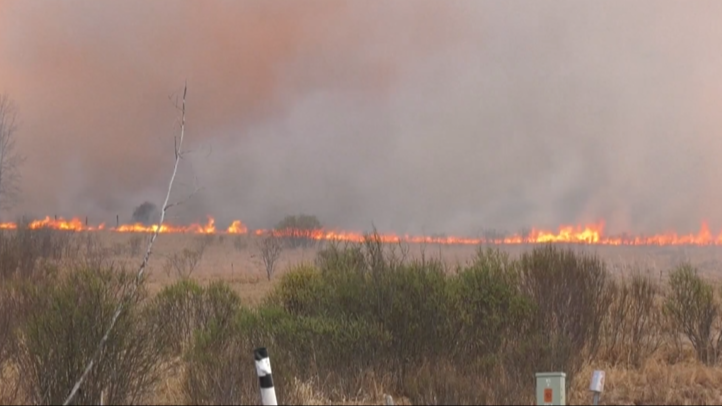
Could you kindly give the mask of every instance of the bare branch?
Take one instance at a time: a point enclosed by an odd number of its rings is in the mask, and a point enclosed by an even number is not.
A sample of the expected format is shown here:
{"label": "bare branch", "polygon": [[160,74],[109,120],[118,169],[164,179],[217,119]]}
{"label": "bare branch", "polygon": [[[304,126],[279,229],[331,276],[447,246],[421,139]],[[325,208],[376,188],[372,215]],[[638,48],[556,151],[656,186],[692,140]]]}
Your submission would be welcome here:
{"label": "bare branch", "polygon": [[[80,388],[85,381],[95,365],[98,357],[102,351],[122,312],[125,304],[134,299],[139,287],[142,282],[152,251],[153,245],[159,234],[165,218],[166,213],[169,207],[169,201],[178,169],[180,155],[176,153],[176,157],[167,192],[157,227],[149,241],[145,255],[140,265],[134,282],[125,298],[118,305],[109,325],[96,350],[81,376],[76,382],[69,395],[63,405],[68,405],[72,402]],[[187,83],[185,83],[182,100],[181,117],[181,129],[179,138],[175,147],[176,152],[182,148],[185,130],[185,106],[187,90]]]}
{"label": "bare branch", "polygon": [[188,201],[200,191],[203,189],[199,187],[198,187],[192,191],[186,198],[174,202],[168,203],[164,207],[165,211],[173,207],[180,206],[187,202]]}
{"label": "bare branch", "polygon": [[176,275],[181,279],[188,279],[197,267],[201,261],[209,240],[203,239],[196,245],[195,249],[185,248],[179,253],[174,253],[167,257],[166,263],[164,265],[164,269],[168,277],[170,277],[174,270]]}

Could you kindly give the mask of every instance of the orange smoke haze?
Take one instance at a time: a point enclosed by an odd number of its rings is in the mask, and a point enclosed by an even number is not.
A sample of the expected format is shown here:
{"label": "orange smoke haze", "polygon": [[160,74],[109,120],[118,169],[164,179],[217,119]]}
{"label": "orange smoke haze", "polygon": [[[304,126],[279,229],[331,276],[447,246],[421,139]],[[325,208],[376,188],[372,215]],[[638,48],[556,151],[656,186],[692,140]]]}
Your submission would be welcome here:
{"label": "orange smoke haze", "polygon": [[[579,243],[601,245],[722,245],[722,232],[714,236],[704,221],[698,233],[685,235],[672,232],[647,236],[605,236],[604,231],[604,221],[594,224],[579,226],[560,226],[556,232],[547,230],[531,229],[527,235],[514,235],[492,239],[449,236],[400,235],[391,233],[379,233],[378,238],[385,243],[424,243],[454,245],[561,243]],[[116,227],[107,227],[104,223],[96,226],[85,224],[79,217],[67,220],[61,218],[55,219],[46,216],[43,220],[35,220],[28,223],[28,228],[35,229],[45,228],[80,232],[91,231],[106,231],[124,233],[150,233],[157,231],[157,225],[123,224]],[[283,237],[307,238],[322,241],[335,241],[362,242],[366,236],[360,232],[321,229],[315,230],[301,230],[295,229],[273,230],[258,229],[250,233],[257,236],[272,235]],[[213,218],[209,216],[205,224],[196,223],[184,226],[180,225],[162,224],[159,233],[220,234],[249,235],[249,229],[239,220],[235,220],[226,229],[218,229]],[[0,229],[13,230],[18,228],[17,223],[0,223]]]}
{"label": "orange smoke haze", "polygon": [[[212,212],[216,223],[195,227],[193,232],[221,231],[237,217],[247,221],[232,230],[268,229],[287,214],[310,213],[341,229],[364,230],[372,223],[381,229],[423,236],[439,229],[454,235],[479,235],[480,227],[516,231],[533,227],[554,230],[558,224],[592,224],[604,218],[606,235],[596,226],[537,232],[536,239],[577,239],[608,243],[623,229],[646,233],[695,230],[701,218],[721,227],[722,119],[722,52],[722,2],[655,1],[653,6],[640,2],[537,2],[481,1],[255,0],[202,2],[190,0],[0,0],[0,93],[7,93],[19,106],[18,149],[27,159],[21,170],[21,201],[0,218],[86,215],[114,226],[133,221],[132,210],[144,201],[163,202],[173,161],[178,114],[171,100],[188,81],[186,153],[171,198],[185,203],[174,207],[170,224],[189,224]],[[645,237],[644,241],[717,241],[715,235]],[[85,221],[67,227],[83,229]]]}

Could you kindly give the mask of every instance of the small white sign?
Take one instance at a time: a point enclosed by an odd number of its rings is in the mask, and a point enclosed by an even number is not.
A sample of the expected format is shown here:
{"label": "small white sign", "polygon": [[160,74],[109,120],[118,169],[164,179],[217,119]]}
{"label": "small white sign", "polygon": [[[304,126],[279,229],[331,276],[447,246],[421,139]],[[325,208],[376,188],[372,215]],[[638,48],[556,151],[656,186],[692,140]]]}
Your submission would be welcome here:
{"label": "small white sign", "polygon": [[600,370],[595,370],[593,373],[590,386],[590,391],[599,393],[603,392],[605,383],[605,372]]}

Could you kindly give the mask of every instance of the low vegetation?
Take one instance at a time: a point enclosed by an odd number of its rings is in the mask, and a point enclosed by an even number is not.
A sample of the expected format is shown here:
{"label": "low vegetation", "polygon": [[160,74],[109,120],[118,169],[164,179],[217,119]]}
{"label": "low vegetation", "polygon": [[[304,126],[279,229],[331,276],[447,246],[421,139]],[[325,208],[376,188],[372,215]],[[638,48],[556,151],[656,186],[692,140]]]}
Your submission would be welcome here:
{"label": "low vegetation", "polygon": [[168,277],[174,276],[180,279],[186,279],[190,278],[202,259],[204,253],[207,245],[206,240],[202,240],[202,242],[193,248],[184,248],[179,252],[173,253],[167,257],[163,266],[164,271]]}
{"label": "low vegetation", "polygon": [[[132,404],[158,401],[157,393],[168,385],[167,375],[177,376],[177,396],[170,401],[194,404],[258,403],[258,386],[250,355],[255,347],[268,346],[278,395],[281,403],[306,403],[309,387],[322,394],[322,402],[361,402],[388,393],[415,404],[534,404],[534,372],[565,371],[569,390],[588,385],[587,369],[592,365],[646,371],[662,351],[668,365],[682,359],[689,348],[700,363],[711,367],[720,364],[722,313],[719,294],[687,264],[674,269],[664,286],[640,272],[621,279],[611,277],[605,263],[595,256],[552,245],[534,247],[516,258],[491,248],[479,249],[473,261],[450,269],[434,258],[411,259],[403,247],[384,244],[373,234],[362,244],[330,245],[319,252],[313,262],[298,264],[278,277],[272,291],[260,305],[248,308],[224,281],[202,285],[191,279],[193,254],[180,253],[178,280],[153,296],[144,292],[126,307],[94,371],[75,400],[76,404],[97,404],[102,393],[107,404]],[[104,259],[107,252],[86,234],[22,228],[0,235],[0,403],[60,404],[96,348],[115,307],[134,276]],[[626,402],[647,403],[672,402],[676,399],[650,391]],[[204,244],[187,252],[203,252]]]}

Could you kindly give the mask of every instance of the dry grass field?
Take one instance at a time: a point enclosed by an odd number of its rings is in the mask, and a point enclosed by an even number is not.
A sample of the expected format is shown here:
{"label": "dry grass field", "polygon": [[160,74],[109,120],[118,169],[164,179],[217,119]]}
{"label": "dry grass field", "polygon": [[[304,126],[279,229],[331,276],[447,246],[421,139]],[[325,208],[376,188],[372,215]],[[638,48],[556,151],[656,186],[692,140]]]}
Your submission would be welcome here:
{"label": "dry grass field", "polygon": [[[205,250],[202,258],[191,277],[202,283],[221,279],[230,284],[247,304],[254,304],[263,298],[273,284],[267,280],[260,253],[257,237],[242,235],[217,235],[211,236],[187,234],[165,234],[158,238],[150,264],[149,283],[153,291],[157,291],[167,284],[177,280],[177,275],[169,275],[163,270],[167,257],[186,248],[193,249],[207,239],[212,241]],[[681,263],[686,261],[697,267],[704,278],[712,282],[722,281],[722,246],[620,246],[560,244],[557,246],[597,255],[606,262],[613,273],[622,276],[633,271],[641,271],[664,282],[669,271]],[[409,260],[419,259],[423,256],[439,258],[451,269],[460,264],[465,264],[474,259],[479,246],[474,245],[407,244]],[[293,265],[306,262],[313,262],[318,251],[319,247],[284,249],[278,262],[278,269],[275,280]],[[133,235],[109,232],[97,232],[106,246],[122,246],[128,243]],[[516,256],[530,249],[535,245],[521,244],[517,245],[489,245]],[[139,264],[141,256],[134,257],[124,254],[112,257],[116,261],[132,266]],[[241,249],[236,248],[234,242],[243,241]]]}
{"label": "dry grass field", "polygon": [[[148,274],[147,287],[151,297],[186,277],[205,287],[221,280],[238,294],[243,305],[252,308],[259,306],[279,284],[295,265],[304,263],[313,264],[322,245],[311,248],[284,248],[278,260],[277,271],[269,282],[263,263],[259,237],[230,235],[163,234],[156,243]],[[635,366],[602,356],[585,360],[569,389],[568,404],[588,404],[592,399],[587,389],[593,369],[604,369],[607,373],[607,381],[601,404],[722,404],[722,367],[711,363],[707,365],[699,361],[691,346],[676,347],[668,340],[663,340],[660,348]],[[685,261],[696,267],[703,279],[718,286],[722,267],[722,247],[623,247],[584,245],[558,246],[578,253],[595,254],[605,262],[612,275],[622,281],[637,272],[662,286],[667,286],[669,272]],[[423,394],[420,388],[416,394],[410,389],[397,393],[399,385],[391,383],[395,377],[379,374],[377,370],[354,377],[354,394],[336,389],[328,393],[323,376],[303,379],[294,378],[278,389],[280,403],[329,404],[383,404],[384,395],[390,393],[398,404],[412,404],[411,395],[417,399],[416,403],[439,404],[453,402],[474,403],[473,395],[459,395],[460,388],[436,388],[437,392],[446,390],[450,391],[444,398]],[[93,237],[102,248],[94,248],[106,263],[134,270],[141,261],[148,235],[105,232],[93,232]],[[158,404],[189,403],[186,378],[188,365],[183,357],[179,355],[162,361],[166,364],[161,378],[145,396],[146,401]],[[477,246],[417,245],[398,247],[407,261],[438,258],[450,274],[456,267],[471,264],[477,256]],[[30,403],[27,393],[12,384],[21,378],[13,362],[4,364],[0,401]],[[203,249],[191,271],[186,264],[183,273],[169,266],[172,257],[184,251],[198,251]],[[404,382],[404,389],[425,386],[425,379],[435,379],[433,373],[424,368],[444,367],[423,364],[414,378],[416,383]],[[250,353],[247,371],[239,374],[246,380],[245,387],[252,392],[256,384]],[[515,258],[535,247],[520,246],[495,246]],[[285,361],[274,357],[274,343],[268,343],[275,374],[284,368]],[[470,377],[468,385],[491,385],[494,380]],[[532,392],[535,378],[531,374],[518,384]],[[475,402],[490,402],[488,396]],[[128,248],[140,244],[140,249]]]}

